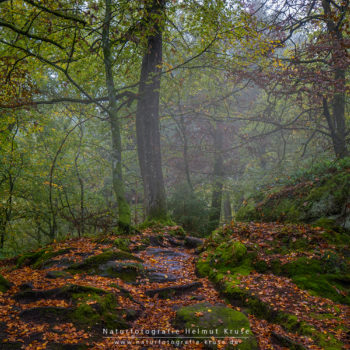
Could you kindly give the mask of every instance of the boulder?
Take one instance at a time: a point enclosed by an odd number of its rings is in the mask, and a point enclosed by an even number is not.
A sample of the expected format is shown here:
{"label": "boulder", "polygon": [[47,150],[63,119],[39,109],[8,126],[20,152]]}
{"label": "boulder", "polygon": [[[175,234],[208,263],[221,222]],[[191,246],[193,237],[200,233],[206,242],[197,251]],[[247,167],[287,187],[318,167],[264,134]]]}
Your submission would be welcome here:
{"label": "boulder", "polygon": [[36,301],[40,299],[71,299],[75,295],[85,293],[90,294],[101,295],[105,295],[109,293],[104,290],[92,287],[76,285],[67,285],[67,286],[45,290],[36,290],[28,289],[21,291],[14,295],[14,299],[21,302],[29,302]]}
{"label": "boulder", "polygon": [[217,348],[214,346],[206,346],[211,337],[227,337],[238,338],[243,341],[233,349],[247,350],[258,349],[257,343],[250,328],[249,319],[242,313],[225,306],[218,305],[214,305],[207,303],[199,303],[193,305],[181,307],[177,310],[174,324],[175,328],[182,330],[186,330],[186,337],[190,337],[197,338],[202,340],[206,348]]}
{"label": "boulder", "polygon": [[138,263],[128,262],[123,262],[109,261],[104,264],[99,265],[98,268],[100,272],[98,273],[100,276],[112,278],[120,278],[127,282],[134,282],[137,278],[137,277],[142,275],[144,270],[142,265]]}
{"label": "boulder", "polygon": [[106,267],[105,265],[116,260],[130,260],[134,261],[143,262],[143,260],[132,254],[121,250],[108,250],[100,254],[89,257],[81,262],[72,264],[66,269],[68,272],[75,273],[99,274],[101,270],[105,270],[112,265]]}
{"label": "boulder", "polygon": [[204,240],[199,238],[190,236],[186,236],[185,239],[184,243],[186,247],[191,248],[196,248],[204,244]]}
{"label": "boulder", "polygon": [[153,272],[148,274],[148,278],[150,282],[158,283],[173,282],[177,280],[177,278],[175,275],[171,274],[167,274],[155,272]]}

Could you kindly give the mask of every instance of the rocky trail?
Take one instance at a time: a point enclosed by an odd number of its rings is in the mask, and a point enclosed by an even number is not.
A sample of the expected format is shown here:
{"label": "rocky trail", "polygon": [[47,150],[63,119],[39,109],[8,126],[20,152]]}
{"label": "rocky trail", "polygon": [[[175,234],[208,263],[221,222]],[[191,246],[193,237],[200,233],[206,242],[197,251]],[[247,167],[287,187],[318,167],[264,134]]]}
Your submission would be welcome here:
{"label": "rocky trail", "polygon": [[[164,227],[161,232],[149,229],[132,236],[110,236],[98,239],[85,238],[69,240],[51,245],[45,249],[12,260],[2,261],[2,274],[10,283],[0,294],[0,349],[133,349],[169,349],[173,348],[194,349],[236,348],[241,349],[322,349],[310,335],[287,329],[269,317],[261,317],[237,299],[227,297],[218,284],[214,285],[207,277],[199,277],[196,265],[199,253],[206,254],[199,238],[185,237],[178,227]],[[255,272],[239,278],[239,286],[276,310],[280,310],[296,317],[296,322],[306,322],[313,325],[321,333],[337,338],[347,347],[349,307],[325,299],[313,296],[297,287],[290,279],[272,274],[263,274]],[[322,316],[331,314],[335,317]]]}

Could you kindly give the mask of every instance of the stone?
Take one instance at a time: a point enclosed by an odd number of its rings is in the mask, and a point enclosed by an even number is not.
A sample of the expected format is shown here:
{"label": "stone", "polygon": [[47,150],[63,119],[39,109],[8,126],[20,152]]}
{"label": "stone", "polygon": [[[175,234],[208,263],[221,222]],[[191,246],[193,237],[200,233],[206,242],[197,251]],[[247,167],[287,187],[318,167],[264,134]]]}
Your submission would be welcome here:
{"label": "stone", "polygon": [[104,264],[98,266],[100,272],[98,273],[100,276],[112,278],[120,278],[127,282],[134,282],[137,278],[137,277],[142,275],[144,270],[142,265],[138,263],[109,261]]}
{"label": "stone", "polygon": [[31,290],[34,288],[33,284],[31,282],[27,282],[22,284],[19,286],[19,289],[20,291]]}
{"label": "stone", "polygon": [[271,331],[271,338],[272,342],[283,347],[285,347],[289,349],[300,350],[306,350],[307,348],[300,343],[299,343],[295,341],[289,337],[285,335],[279,334],[273,331],[272,333]]}
{"label": "stone", "polygon": [[160,255],[169,256],[185,256],[186,254],[169,249],[157,248],[151,248],[147,249],[147,254],[156,256]]}
{"label": "stone", "polygon": [[209,338],[213,336],[218,337],[233,337],[242,339],[242,343],[235,347],[235,349],[248,350],[258,349],[258,346],[254,336],[251,330],[248,318],[242,313],[225,306],[213,305],[209,303],[199,303],[193,305],[181,307],[177,310],[174,324],[175,328],[182,330],[187,330],[186,337],[201,338]]}
{"label": "stone", "polygon": [[65,271],[53,270],[48,272],[45,277],[48,278],[52,279],[61,278],[68,279],[73,278],[70,274]]}
{"label": "stone", "polygon": [[161,288],[150,290],[146,290],[145,294],[152,297],[156,295],[158,295],[160,299],[161,298],[168,298],[174,296],[178,296],[195,290],[203,286],[201,282],[194,282],[188,284],[177,286],[173,286]]}
{"label": "stone", "polygon": [[177,278],[175,275],[171,274],[166,274],[157,272],[153,272],[148,275],[148,278],[150,282],[158,283],[173,282],[177,280]]}
{"label": "stone", "polygon": [[204,240],[199,238],[190,236],[186,236],[184,241],[185,247],[192,248],[196,248],[204,244]]}

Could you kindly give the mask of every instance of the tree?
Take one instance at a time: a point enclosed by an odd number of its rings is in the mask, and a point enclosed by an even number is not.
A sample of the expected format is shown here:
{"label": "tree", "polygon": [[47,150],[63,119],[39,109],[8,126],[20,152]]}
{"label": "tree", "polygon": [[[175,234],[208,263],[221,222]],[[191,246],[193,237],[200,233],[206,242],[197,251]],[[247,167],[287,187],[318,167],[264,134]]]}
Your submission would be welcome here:
{"label": "tree", "polygon": [[130,207],[125,197],[125,191],[123,179],[122,164],[122,147],[120,127],[120,122],[118,116],[118,108],[116,98],[116,92],[113,75],[112,64],[112,59],[110,37],[110,24],[112,16],[111,0],[105,0],[105,15],[102,34],[102,44],[104,57],[104,61],[106,80],[106,84],[108,93],[109,107],[108,111],[111,128],[112,142],[112,166],[113,186],[117,198],[118,206],[119,222],[121,229],[128,231],[131,221]]}
{"label": "tree", "polygon": [[[273,64],[250,73],[250,77],[260,86],[265,88],[277,96],[291,99],[293,95],[302,111],[315,105],[315,111],[318,115],[316,127],[313,131],[309,126],[311,139],[317,133],[328,136],[331,141],[334,152],[337,158],[343,158],[349,154],[347,143],[349,132],[346,120],[346,96],[348,92],[348,76],[347,71],[350,64],[350,57],[347,50],[350,46],[349,39],[349,1],[316,0],[302,1],[294,0],[276,5],[275,13],[261,20],[267,26],[265,30],[275,44],[275,48],[271,52],[270,56]],[[325,122],[326,128],[318,122],[321,118]],[[265,22],[269,22],[268,26]]]}
{"label": "tree", "polygon": [[143,183],[146,215],[150,219],[155,219],[164,220],[167,216],[166,199],[162,169],[160,139],[159,120],[159,102],[160,76],[162,64],[162,34],[164,18],[165,4],[165,0],[152,0],[146,2],[148,9],[148,15],[145,20],[148,32],[146,49],[143,57],[141,69],[136,117],[136,123],[137,145],[139,162]]}

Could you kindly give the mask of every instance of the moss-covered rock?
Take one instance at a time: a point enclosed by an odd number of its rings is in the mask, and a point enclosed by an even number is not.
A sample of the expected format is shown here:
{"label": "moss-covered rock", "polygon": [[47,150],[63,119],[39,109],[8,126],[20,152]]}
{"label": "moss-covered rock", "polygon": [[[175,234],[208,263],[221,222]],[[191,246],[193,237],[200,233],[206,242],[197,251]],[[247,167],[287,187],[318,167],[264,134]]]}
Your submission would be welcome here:
{"label": "moss-covered rock", "polygon": [[198,304],[182,307],[176,311],[175,326],[176,328],[187,331],[186,335],[195,338],[204,338],[204,342],[209,340],[211,336],[222,337],[242,337],[243,342],[236,347],[238,349],[258,349],[256,341],[251,331],[249,321],[247,317],[243,313],[236,311],[224,306],[218,306],[205,303],[200,303]]}
{"label": "moss-covered rock", "polygon": [[16,268],[20,268],[26,266],[28,266],[36,262],[46,251],[45,249],[42,249],[38,251],[25,253],[18,257],[16,265]]}
{"label": "moss-covered rock", "polygon": [[70,317],[72,320],[80,325],[87,327],[93,327],[97,325],[103,326],[112,329],[125,329],[130,327],[123,317],[126,313],[122,310],[117,310],[117,303],[114,295],[109,293],[102,296],[95,294],[89,294],[77,295],[74,297],[78,298],[78,303],[76,308],[71,312]]}
{"label": "moss-covered rock", "polygon": [[[295,178],[286,185],[275,184],[269,187],[265,193],[258,193],[246,199],[241,207],[237,212],[236,219],[240,221],[268,221],[303,222],[310,223],[321,219],[317,224],[322,227],[326,227],[335,230],[340,226],[349,230],[350,228],[350,216],[346,208],[349,203],[350,187],[350,173],[349,168],[350,162],[350,158],[339,162],[336,166],[326,167],[317,176],[309,174]],[[330,228],[329,224],[329,220],[334,221]]]}
{"label": "moss-covered rock", "polygon": [[73,277],[68,273],[69,272],[59,270],[52,270],[47,273],[45,277],[48,278],[52,279],[61,278],[68,279]]}
{"label": "moss-covered rock", "polygon": [[132,282],[136,281],[137,277],[143,275],[144,269],[142,265],[138,263],[126,262],[120,262],[110,261],[105,264],[99,265],[98,270],[99,268],[99,275],[104,277],[115,278],[120,278],[126,282]]}
{"label": "moss-covered rock", "polygon": [[0,292],[3,292],[4,293],[11,288],[11,283],[0,274]]}
{"label": "moss-covered rock", "polygon": [[113,242],[113,246],[121,250],[128,252],[130,252],[130,248],[129,247],[131,243],[130,240],[124,237],[117,237]]}
{"label": "moss-covered rock", "polygon": [[236,240],[231,239],[227,242],[223,242],[216,247],[214,242],[209,248],[200,255],[196,265],[197,273],[203,276],[209,276],[214,282],[218,283],[229,273],[233,280],[238,280],[239,275],[248,275],[253,270],[252,261],[254,257],[254,254],[248,252],[244,244]]}
{"label": "moss-covered rock", "polygon": [[99,326],[103,326],[112,329],[119,329],[128,328],[129,324],[124,320],[127,315],[127,311],[119,309],[116,299],[114,294],[101,289],[87,286],[73,285],[64,286],[64,287],[47,290],[29,290],[20,292],[15,295],[15,299],[22,302],[30,302],[42,299],[62,299],[71,301],[72,306],[68,308],[60,307],[37,307],[25,310],[19,316],[28,321],[46,321],[50,323],[65,322],[73,322],[79,326],[85,328],[93,328]]}
{"label": "moss-covered rock", "polygon": [[69,253],[72,250],[69,248],[65,248],[57,251],[47,251],[43,254],[32,264],[32,268],[37,269],[50,266],[54,264],[56,262],[51,260],[51,259],[61,255]]}
{"label": "moss-covered rock", "polygon": [[334,262],[330,262],[331,253],[322,259],[309,259],[305,257],[300,258],[290,263],[285,264],[281,266],[281,274],[290,277],[299,288],[308,290],[312,294],[328,298],[336,302],[346,304],[350,304],[349,291],[350,293],[349,287],[350,275],[346,264],[342,265],[342,261],[336,262],[336,257],[333,258]]}
{"label": "moss-covered rock", "polygon": [[55,251],[54,251],[49,248],[50,249],[42,249],[38,251],[34,252],[29,252],[24,254],[17,259],[17,263],[16,268],[20,268],[26,266],[32,266],[32,268],[37,269],[54,264],[54,262],[50,261],[53,258],[70,252],[71,250],[70,248],[66,248]]}
{"label": "moss-covered rock", "polygon": [[88,272],[93,269],[94,270],[99,269],[97,267],[110,261],[119,260],[130,260],[142,262],[142,259],[139,258],[130,253],[120,250],[109,250],[100,254],[90,257],[86,259],[81,262],[73,264],[67,268],[68,271],[77,272]]}
{"label": "moss-covered rock", "polygon": [[73,299],[85,294],[102,295],[109,294],[105,290],[93,287],[88,286],[84,286],[71,284],[62,287],[44,290],[37,290],[29,289],[23,290],[15,294],[14,297],[17,301],[25,302],[29,302],[36,301],[40,299]]}
{"label": "moss-covered rock", "polygon": [[[271,273],[290,277],[300,288],[309,290],[311,294],[324,296],[339,302],[347,303],[348,280],[347,265],[340,254],[335,251],[323,252],[323,256],[316,254],[317,258],[310,258],[310,254],[287,263],[281,261],[278,254],[288,253],[295,250],[296,244],[299,240],[304,242],[299,244],[301,251],[307,250],[309,242],[313,241],[314,237],[307,235],[307,231],[301,226],[300,234],[295,232],[295,227],[290,226],[281,227],[275,236],[276,240],[267,241],[264,246],[270,247],[270,254],[276,254],[274,258],[262,259],[252,242],[254,238],[250,237],[249,227],[246,231],[243,224],[236,228],[216,230],[205,243],[206,250],[200,255],[196,265],[198,273],[209,277],[216,285],[226,299],[234,305],[242,307],[248,312],[271,322],[281,324],[286,330],[303,335],[311,336],[322,348],[329,348],[340,349],[342,345],[330,334],[325,335],[319,332],[312,326],[298,320],[296,316],[282,312],[275,308],[255,294],[240,285],[240,276],[249,274],[254,270],[264,273]],[[322,231],[316,229],[315,234],[315,247],[322,236]],[[237,241],[237,237],[250,241],[248,247],[242,248],[242,243]],[[219,244],[212,239],[214,235],[218,238]],[[261,235],[259,231],[253,234]]]}

